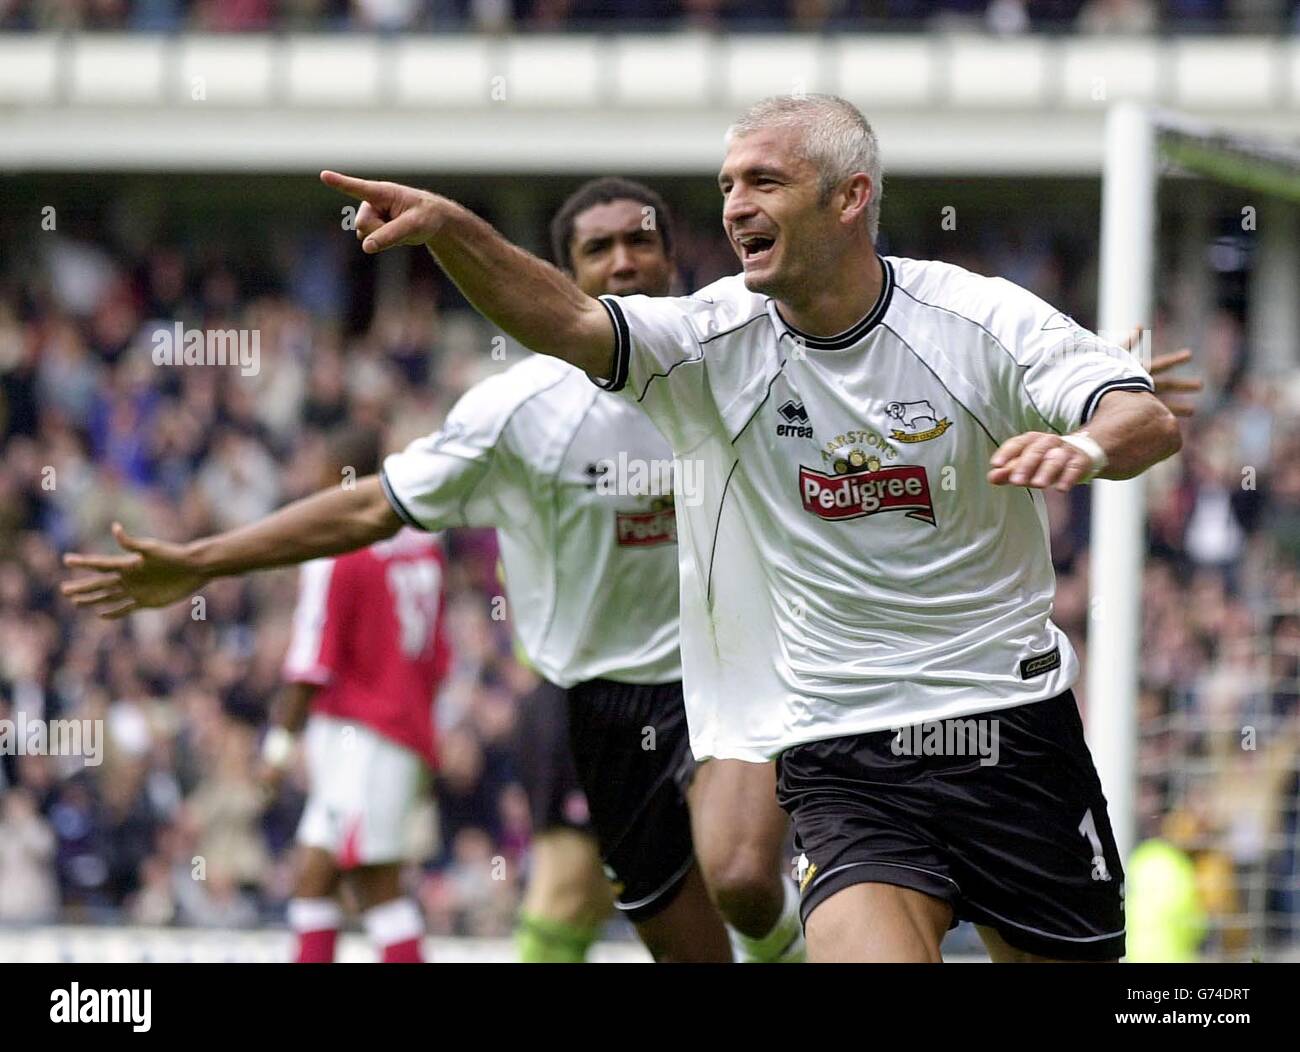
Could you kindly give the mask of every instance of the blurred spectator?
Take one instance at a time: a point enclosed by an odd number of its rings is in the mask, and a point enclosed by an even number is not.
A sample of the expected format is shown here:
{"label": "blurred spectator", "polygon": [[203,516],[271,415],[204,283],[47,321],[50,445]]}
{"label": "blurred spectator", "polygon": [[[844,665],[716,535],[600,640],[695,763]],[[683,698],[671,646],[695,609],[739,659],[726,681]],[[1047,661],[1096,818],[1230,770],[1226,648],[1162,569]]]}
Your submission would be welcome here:
{"label": "blurred spectator", "polygon": [[241,889],[233,874],[222,865],[210,866],[203,877],[186,880],[182,874],[175,882],[179,923],[200,927],[229,929],[253,927],[259,919],[255,901]]}
{"label": "blurred spectator", "polygon": [[[103,30],[235,32],[278,30],[331,30],[391,33],[425,29],[472,29],[479,32],[580,30],[615,25],[622,31],[662,31],[682,28],[783,31],[814,30],[822,28],[982,29],[1001,34],[1034,29],[1057,30],[1076,24],[1087,32],[1147,32],[1156,25],[1156,6],[1144,0],[1013,0],[0,0],[0,30]],[[1286,30],[1300,20],[1300,9],[1288,0],[1173,0],[1160,7],[1163,25],[1171,30],[1221,28],[1253,32]]]}
{"label": "blurred spectator", "polygon": [[1156,25],[1156,10],[1154,5],[1147,0],[1088,0],[1080,12],[1077,24],[1079,29],[1085,33],[1102,34],[1128,33],[1133,34],[1150,32]]}
{"label": "blurred spectator", "polygon": [[1198,898],[1195,863],[1173,838],[1168,836],[1144,841],[1133,850],[1126,867],[1125,919],[1127,932],[1127,962],[1187,963],[1196,961],[1205,930],[1205,912]]}
{"label": "blurred spectator", "polygon": [[269,856],[258,826],[264,802],[253,772],[257,738],[253,728],[232,719],[224,719],[215,744],[216,752],[210,772],[186,799],[183,807],[182,822],[193,833],[198,856],[214,871],[242,886],[256,887],[268,867]]}
{"label": "blurred spectator", "polygon": [[57,918],[59,907],[58,886],[54,871],[55,837],[49,825],[38,811],[36,800],[27,789],[18,786],[0,794],[0,922],[36,923],[49,922]]}
{"label": "blurred spectator", "polygon": [[132,924],[147,926],[162,926],[170,924],[177,919],[178,908],[173,890],[171,869],[166,859],[155,855],[144,860],[138,875],[138,889],[128,902],[127,916]]}
{"label": "blurred spectator", "polygon": [[512,930],[516,902],[512,894],[504,861],[500,856],[492,856],[492,839],[481,829],[469,827],[460,830],[452,841],[450,864],[426,881],[420,896],[430,921],[430,930],[436,934],[485,937],[506,935]]}
{"label": "blurred spectator", "polygon": [[395,31],[408,28],[414,25],[420,13],[420,0],[352,0],[353,22],[358,29],[369,29],[381,31]]}

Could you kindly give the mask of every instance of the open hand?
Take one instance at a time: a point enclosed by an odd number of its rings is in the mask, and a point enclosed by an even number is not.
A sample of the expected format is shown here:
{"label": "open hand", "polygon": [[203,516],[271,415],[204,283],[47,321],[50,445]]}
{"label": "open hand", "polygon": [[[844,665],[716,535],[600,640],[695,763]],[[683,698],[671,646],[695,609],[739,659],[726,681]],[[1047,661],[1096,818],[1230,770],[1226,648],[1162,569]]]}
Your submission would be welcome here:
{"label": "open hand", "polygon": [[65,554],[64,566],[98,571],[95,575],[76,578],[61,585],[62,594],[79,607],[93,608],[100,617],[110,620],[120,619],[136,609],[165,606],[191,595],[205,584],[208,577],[189,566],[185,545],[144,538],[130,537],[119,523],[113,523],[112,532],[117,542],[129,555],[111,555]]}
{"label": "open hand", "polygon": [[[1195,408],[1191,401],[1170,397],[1174,395],[1198,392],[1205,386],[1199,377],[1179,379],[1162,375],[1191,360],[1194,354],[1190,348],[1184,348],[1179,351],[1153,358],[1147,369],[1155,381],[1155,394],[1175,416],[1184,418],[1192,416]],[[1140,338],[1142,328],[1138,327],[1119,344],[1126,350],[1132,350]]]}

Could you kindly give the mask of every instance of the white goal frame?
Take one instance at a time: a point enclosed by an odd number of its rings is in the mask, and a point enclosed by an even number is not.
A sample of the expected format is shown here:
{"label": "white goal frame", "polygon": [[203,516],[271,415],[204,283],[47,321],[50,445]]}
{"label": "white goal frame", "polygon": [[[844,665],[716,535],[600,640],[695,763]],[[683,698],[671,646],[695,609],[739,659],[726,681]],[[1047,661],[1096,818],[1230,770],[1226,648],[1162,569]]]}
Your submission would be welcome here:
{"label": "white goal frame", "polygon": [[[1300,201],[1300,146],[1241,136],[1176,114],[1151,109],[1134,102],[1120,102],[1109,110],[1105,126],[1098,318],[1098,330],[1114,339],[1138,326],[1149,329],[1153,319],[1158,182],[1162,160],[1221,183],[1247,187],[1267,196]],[[1138,706],[1141,634],[1141,594],[1144,557],[1145,486],[1142,477],[1126,481],[1098,480],[1092,484],[1087,660],[1087,734],[1108,803],[1111,821],[1122,859],[1135,847],[1138,743]],[[1297,270],[1293,254],[1288,269]],[[1135,351],[1149,345],[1145,338]]]}

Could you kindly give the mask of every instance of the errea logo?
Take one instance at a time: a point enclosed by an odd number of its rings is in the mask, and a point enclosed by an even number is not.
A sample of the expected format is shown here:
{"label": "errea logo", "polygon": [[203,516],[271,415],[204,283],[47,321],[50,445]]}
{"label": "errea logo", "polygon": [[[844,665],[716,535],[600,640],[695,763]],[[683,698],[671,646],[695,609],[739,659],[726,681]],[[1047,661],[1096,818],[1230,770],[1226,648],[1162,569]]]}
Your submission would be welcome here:
{"label": "errea logo", "polygon": [[812,438],[814,429],[809,424],[809,416],[802,402],[790,399],[777,408],[777,412],[786,422],[777,425],[776,432],[778,436],[783,437]]}

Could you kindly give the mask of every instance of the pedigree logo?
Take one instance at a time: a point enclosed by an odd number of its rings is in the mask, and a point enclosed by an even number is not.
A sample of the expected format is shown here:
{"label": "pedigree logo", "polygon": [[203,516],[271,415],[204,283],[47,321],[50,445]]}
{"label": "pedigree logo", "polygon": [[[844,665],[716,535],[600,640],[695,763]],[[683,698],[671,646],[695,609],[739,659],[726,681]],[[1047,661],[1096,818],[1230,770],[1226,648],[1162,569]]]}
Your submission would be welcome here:
{"label": "pedigree logo", "polygon": [[937,526],[925,467],[917,465],[899,465],[873,470],[831,475],[804,466],[800,467],[799,478],[800,496],[805,510],[825,520],[832,521],[848,520],[887,512],[900,511],[912,518]]}

